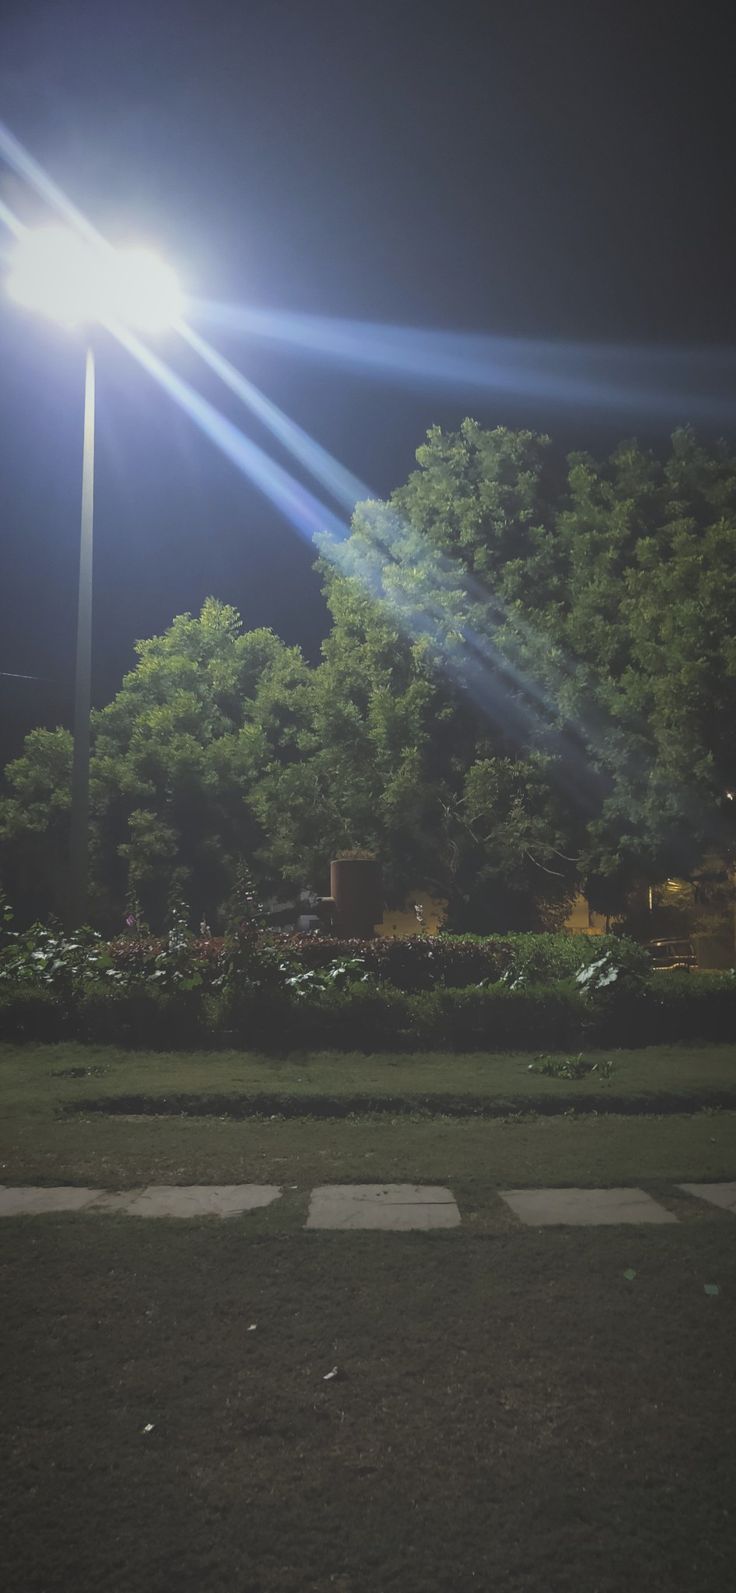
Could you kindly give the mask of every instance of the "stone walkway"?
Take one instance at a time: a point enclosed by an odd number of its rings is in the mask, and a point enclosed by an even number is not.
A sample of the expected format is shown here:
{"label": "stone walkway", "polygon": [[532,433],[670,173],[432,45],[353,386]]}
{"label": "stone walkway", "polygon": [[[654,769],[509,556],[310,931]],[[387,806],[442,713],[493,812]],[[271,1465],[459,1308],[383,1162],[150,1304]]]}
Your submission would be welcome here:
{"label": "stone walkway", "polygon": [[685,1183],[678,1186],[683,1190],[692,1195],[724,1209],[730,1210],[736,1213],[736,1182],[731,1183],[711,1184]]}
{"label": "stone walkway", "polygon": [[374,1185],[326,1185],[312,1191],[306,1228],[406,1230],[455,1227],[461,1223],[460,1212],[451,1191],[443,1187],[400,1184]]}
{"label": "stone walkway", "polygon": [[280,1197],[281,1191],[278,1186],[244,1184],[227,1186],[151,1186],[119,1192],[65,1186],[51,1187],[0,1187],[0,1216],[28,1215],[70,1211],[109,1212],[146,1217],[158,1217],[233,1216],[268,1205]]}
{"label": "stone walkway", "polygon": [[634,1188],[607,1188],[601,1189],[563,1188],[527,1190],[499,1191],[501,1197],[522,1222],[531,1226],[576,1225],[607,1225],[641,1223],[676,1223],[677,1217],[642,1190]]}
{"label": "stone walkway", "polygon": [[[282,1196],[279,1185],[242,1184],[238,1185],[154,1186],[117,1192],[71,1186],[45,1187],[0,1187],[0,1217],[66,1212],[115,1213],[144,1217],[231,1217],[270,1205]],[[406,1231],[458,1227],[462,1217],[451,1190],[443,1187],[401,1184],[322,1185],[311,1192],[306,1229]],[[677,1216],[639,1188],[565,1188],[498,1191],[501,1198],[522,1224],[534,1227],[566,1225],[671,1224],[677,1222]],[[736,1215],[736,1182],[705,1184],[682,1184],[677,1187],[692,1196]]]}

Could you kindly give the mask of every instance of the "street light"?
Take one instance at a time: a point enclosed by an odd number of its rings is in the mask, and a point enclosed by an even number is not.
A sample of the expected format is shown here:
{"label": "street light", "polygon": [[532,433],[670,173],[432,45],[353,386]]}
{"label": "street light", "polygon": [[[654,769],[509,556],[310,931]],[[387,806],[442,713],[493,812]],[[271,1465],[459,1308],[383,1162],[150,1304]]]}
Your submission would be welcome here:
{"label": "street light", "polygon": [[[163,330],[181,318],[183,299],[174,271],[156,255],[142,248],[115,250],[99,240],[57,226],[21,232],[12,254],[7,285],[11,297],[25,308],[35,310],[70,328],[118,324],[151,333]],[[70,823],[70,881],[68,920],[73,927],[85,921],[87,914],[89,830],[89,776],[95,408],[95,364],[92,343],[86,350],[79,581],[74,706],[74,730]]]}

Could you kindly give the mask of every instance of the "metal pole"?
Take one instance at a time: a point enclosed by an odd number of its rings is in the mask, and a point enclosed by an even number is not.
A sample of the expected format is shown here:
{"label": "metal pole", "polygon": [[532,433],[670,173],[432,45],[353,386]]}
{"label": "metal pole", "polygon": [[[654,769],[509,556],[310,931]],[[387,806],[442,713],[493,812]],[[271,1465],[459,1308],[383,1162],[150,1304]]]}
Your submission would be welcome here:
{"label": "metal pole", "polygon": [[86,921],[88,904],[89,796],[89,760],[90,738],[93,527],[95,412],[95,375],[94,352],[90,346],[86,355],[79,581],[74,711],[74,734],[71,797],[69,925],[74,929]]}

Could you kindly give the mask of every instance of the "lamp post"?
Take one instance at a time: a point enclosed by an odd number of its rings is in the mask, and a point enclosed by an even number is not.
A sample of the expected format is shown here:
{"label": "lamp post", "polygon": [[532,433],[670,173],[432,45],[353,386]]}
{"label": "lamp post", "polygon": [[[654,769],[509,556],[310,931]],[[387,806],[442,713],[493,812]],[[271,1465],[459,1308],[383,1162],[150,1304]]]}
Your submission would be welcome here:
{"label": "lamp post", "polygon": [[[173,270],[145,249],[114,250],[102,241],[54,226],[34,231],[22,230],[12,257],[7,286],[12,297],[24,307],[37,310],[69,328],[120,325],[154,333],[179,320],[183,301]],[[68,923],[73,929],[85,922],[88,911],[90,730],[93,572],[95,401],[95,359],[91,340],[87,347],[85,367],[80,550],[75,675],[69,853]]]}
{"label": "lamp post", "polygon": [[87,916],[88,890],[89,782],[93,570],[94,470],[95,426],[95,364],[92,344],[86,351],[85,377],[80,549],[73,730],[73,743],[69,851],[70,886],[68,915],[71,927],[84,922]]}

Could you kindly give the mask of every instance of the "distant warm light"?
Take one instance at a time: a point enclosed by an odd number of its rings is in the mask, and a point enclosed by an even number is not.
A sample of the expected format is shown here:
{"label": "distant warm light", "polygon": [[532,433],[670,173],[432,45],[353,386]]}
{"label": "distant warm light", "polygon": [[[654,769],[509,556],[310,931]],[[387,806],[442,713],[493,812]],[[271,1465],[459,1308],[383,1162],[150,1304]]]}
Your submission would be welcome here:
{"label": "distant warm light", "polygon": [[53,226],[24,232],[19,238],[12,253],[7,288],[17,303],[71,327],[110,319],[146,332],[157,332],[179,319],[183,309],[183,297],[173,270],[155,254],[142,248],[115,250],[92,242],[70,229]]}
{"label": "distant warm light", "polygon": [[732,790],[726,790],[725,795],[726,799],[732,801],[736,798],[736,793]]}

